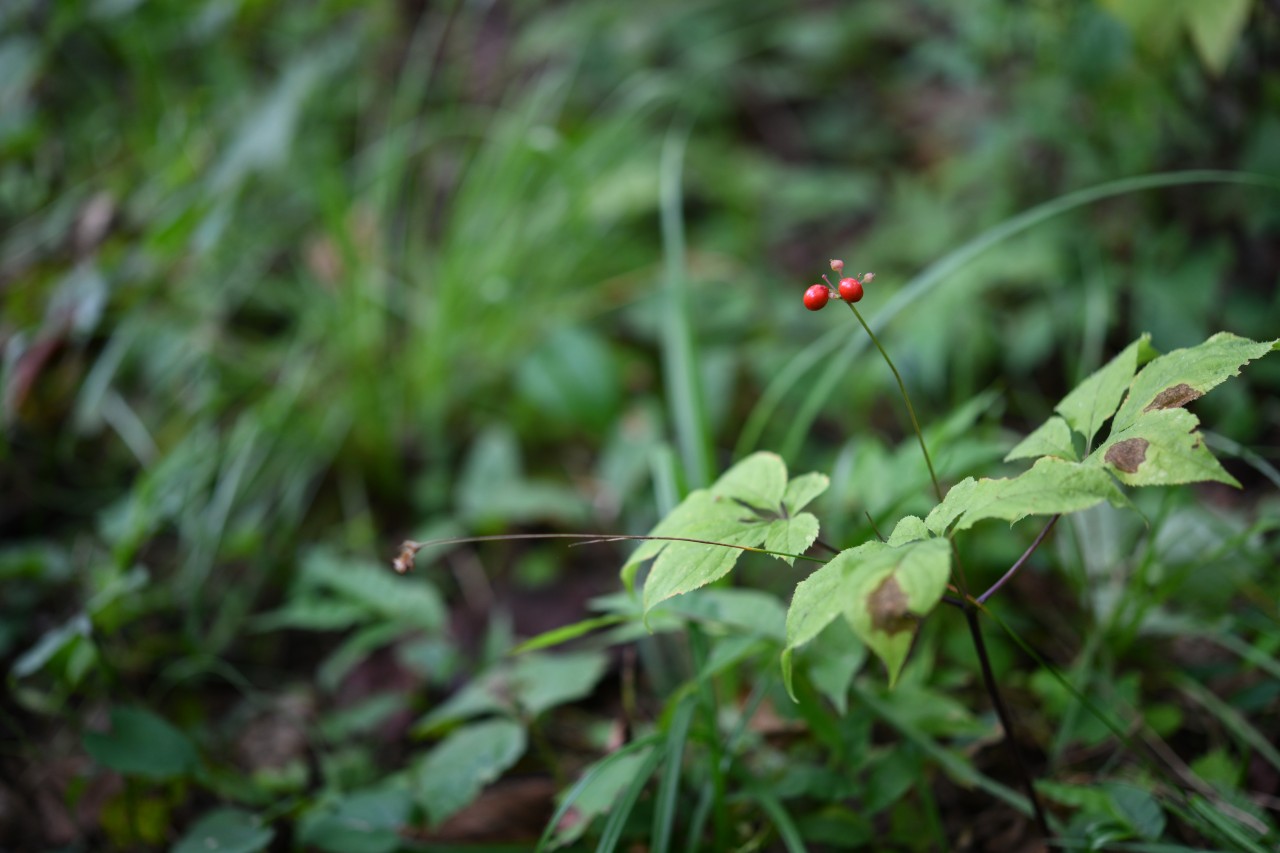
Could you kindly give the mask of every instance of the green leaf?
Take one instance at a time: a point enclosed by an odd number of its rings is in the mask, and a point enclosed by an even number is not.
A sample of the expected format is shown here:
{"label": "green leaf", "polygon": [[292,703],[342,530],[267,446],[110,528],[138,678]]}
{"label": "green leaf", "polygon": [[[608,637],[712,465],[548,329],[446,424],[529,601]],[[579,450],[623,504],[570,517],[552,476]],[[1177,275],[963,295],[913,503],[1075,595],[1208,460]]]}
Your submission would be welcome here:
{"label": "green leaf", "polygon": [[973,480],[969,478],[953,486],[944,499],[928,516],[926,523],[935,534],[942,535],[951,527],[957,531],[967,529],[983,519],[998,518],[1014,523],[1029,515],[1049,515],[1083,510],[1106,500],[1117,506],[1126,506],[1129,502],[1101,466],[1066,461],[1052,457],[1042,457],[1029,470],[1014,478]]}
{"label": "green leaf", "polygon": [[776,453],[758,452],[739,462],[722,475],[708,490],[713,494],[743,501],[761,510],[772,510],[778,507],[785,493],[787,482],[787,473],[784,461]]}
{"label": "green leaf", "polygon": [[496,720],[466,726],[456,731],[432,750],[417,766],[414,775],[418,801],[427,812],[432,826],[437,825],[469,804],[485,786],[496,780],[521,757],[526,747],[526,734],[522,727],[512,721]]}
{"label": "green leaf", "polygon": [[829,486],[829,477],[822,473],[812,472],[792,479],[787,485],[781,502],[788,513],[795,513],[802,509],[817,497],[826,491]]}
{"label": "green leaf", "polygon": [[553,707],[582,699],[590,695],[607,669],[607,658],[603,653],[594,651],[555,654],[530,654],[516,659],[511,680],[511,689],[518,703],[533,717]]}
{"label": "green leaf", "polygon": [[[1145,334],[1128,346],[1108,363],[1083,381],[1054,408],[1075,431],[1084,436],[1086,445],[1090,444],[1101,425],[1114,414],[1139,365],[1150,360],[1154,353],[1149,344],[1150,336]],[[1041,438],[1062,445],[1060,435],[1055,433]],[[1076,459],[1074,450],[1064,458]],[[1069,435],[1064,446],[1072,448]]]}
{"label": "green leaf", "polygon": [[16,660],[10,671],[12,677],[18,679],[24,678],[41,669],[60,653],[82,642],[89,642],[92,635],[92,624],[87,615],[81,611],[61,626],[48,631],[29,649]]}
{"label": "green leaf", "polygon": [[512,653],[517,654],[553,647],[585,635],[601,628],[608,627],[627,621],[627,617],[616,615],[594,617],[547,631],[526,640],[516,647]]}
{"label": "green leaf", "polygon": [[414,735],[427,735],[458,721],[492,713],[514,714],[518,709],[535,716],[551,708],[589,696],[606,671],[608,661],[603,653],[593,651],[553,654],[531,652],[499,664],[468,684],[417,722],[414,728]]}
{"label": "green leaf", "polygon": [[810,662],[808,666],[809,677],[815,689],[829,700],[841,716],[847,714],[849,689],[854,677],[864,664],[867,657],[867,648],[853,632],[845,620],[836,620],[828,629],[819,634],[804,651],[804,655]]}
{"label": "green leaf", "polygon": [[704,589],[668,602],[660,609],[688,618],[717,623],[748,635],[779,640],[785,639],[786,610],[776,596],[759,590],[726,588],[722,589]]}
{"label": "green leaf", "polygon": [[1071,429],[1062,417],[1054,415],[1017,445],[1003,458],[1006,462],[1027,458],[1034,458],[1042,456],[1053,456],[1076,462],[1078,458],[1072,442]]}
{"label": "green leaf", "polygon": [[1195,47],[1207,69],[1216,76],[1223,72],[1247,22],[1252,0],[1201,0],[1186,4],[1183,14],[1185,23]]}
{"label": "green leaf", "polygon": [[796,586],[786,620],[787,644],[783,654],[783,674],[788,690],[795,699],[790,677],[791,651],[809,642],[844,612],[846,602],[843,597],[847,588],[849,571],[859,551],[870,548],[874,543],[866,543],[858,548],[845,551],[819,568]]}
{"label": "green leaf", "polygon": [[232,808],[222,808],[206,813],[183,837],[172,849],[172,853],[254,853],[267,847],[274,838],[274,831],[269,827],[263,826],[260,819],[250,812]]}
{"label": "green leaf", "polygon": [[586,831],[594,820],[611,809],[623,791],[632,781],[651,756],[652,748],[643,748],[633,753],[624,755],[611,754],[591,765],[583,771],[583,778],[587,780],[585,785],[578,789],[569,814],[574,816],[574,820],[561,820],[556,831],[555,842],[557,846],[567,845],[579,839]]}
{"label": "green leaf", "polygon": [[[771,550],[802,554],[816,539],[818,532],[817,518],[808,513],[794,513],[786,503],[788,494],[798,507],[808,502],[826,487],[826,477],[811,475],[795,479],[789,493],[785,463],[775,454],[759,452],[736,464],[708,489],[694,491],[652,530],[651,536],[684,537],[749,547],[767,546]],[[656,557],[644,589],[644,613],[668,598],[705,586],[731,571],[742,551],[720,545],[652,540],[643,543],[630,557],[621,572],[625,584],[632,589],[636,573],[643,562]]]}
{"label": "green leaf", "polygon": [[926,615],[938,604],[945,590],[950,571],[950,545],[942,539],[929,539],[897,548],[872,542],[880,547],[867,554],[851,575],[849,593],[850,605],[845,613],[853,630],[887,666],[890,688],[895,683],[907,656],[916,631],[916,617]]}
{"label": "green leaf", "polygon": [[401,848],[400,831],[410,819],[412,804],[408,791],[384,788],[354,792],[344,796],[333,806],[322,807],[309,811],[299,823],[298,836],[304,845],[335,853],[391,853]]}
{"label": "green leaf", "polygon": [[[818,538],[819,530],[819,521],[813,514],[802,513],[791,518],[773,520],[766,528],[763,546],[766,550],[798,554],[802,554],[808,550]],[[778,557],[789,565],[794,565],[794,557]]]}
{"label": "green leaf", "polygon": [[927,538],[930,536],[930,531],[924,521],[915,515],[901,518],[889,537],[888,544],[894,546],[905,544],[909,542]]}
{"label": "green leaf", "polygon": [[438,591],[425,578],[398,575],[388,571],[386,566],[365,559],[344,557],[328,548],[315,548],[305,556],[299,584],[304,588],[318,587],[345,601],[364,607],[370,613],[431,631],[439,630],[445,622],[446,610]]}
{"label": "green leaf", "polygon": [[456,486],[456,503],[463,519],[481,525],[499,523],[525,523],[548,520],[579,524],[588,516],[588,509],[582,497],[577,492],[558,483],[529,478],[524,473],[518,439],[514,431],[506,425],[489,427],[475,441],[465,461]]}
{"label": "green leaf", "polygon": [[[1099,0],[1107,8],[1131,29],[1136,40],[1149,46],[1159,53],[1163,53],[1176,44],[1183,18],[1182,9],[1185,4],[1175,5],[1169,0]],[[1192,4],[1202,0],[1191,0]]]}
{"label": "green leaf", "polygon": [[1144,412],[1180,407],[1206,393],[1231,376],[1238,375],[1241,367],[1273,350],[1280,341],[1256,342],[1221,331],[1198,346],[1173,351],[1152,361],[1135,378],[1128,394],[1115,417],[1111,431],[1114,435],[1132,426]]}
{"label": "green leaf", "polygon": [[797,586],[787,620],[787,645],[784,655],[784,676],[790,691],[791,651],[815,638],[835,617],[843,614],[858,637],[887,664],[891,686],[896,681],[915,634],[915,617],[929,613],[942,597],[950,570],[950,545],[943,539],[926,539],[896,547],[875,541],[844,551]]}
{"label": "green leaf", "polygon": [[1117,783],[1108,783],[1101,787],[1109,795],[1111,812],[1139,836],[1149,841],[1156,841],[1161,837],[1166,823],[1166,818],[1157,801],[1151,793],[1132,785]]}
{"label": "green leaf", "polygon": [[172,779],[190,774],[198,768],[200,761],[195,747],[185,734],[160,717],[144,709],[133,707],[116,707],[111,712],[111,729],[106,732],[86,732],[83,736],[83,746],[96,762],[120,773],[158,780]]}
{"label": "green leaf", "polygon": [[1141,415],[1135,424],[1113,435],[1085,461],[1106,468],[1128,486],[1169,485],[1204,481],[1216,481],[1236,486],[1240,485],[1207,449],[1198,430],[1199,420],[1183,408],[1155,410]]}

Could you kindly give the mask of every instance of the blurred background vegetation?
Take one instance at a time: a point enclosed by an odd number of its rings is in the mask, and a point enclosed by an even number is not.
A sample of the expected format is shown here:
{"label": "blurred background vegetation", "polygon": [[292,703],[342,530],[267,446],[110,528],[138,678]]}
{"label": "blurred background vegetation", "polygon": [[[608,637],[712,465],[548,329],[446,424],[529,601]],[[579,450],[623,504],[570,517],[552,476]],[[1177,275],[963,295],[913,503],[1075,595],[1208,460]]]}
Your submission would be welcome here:
{"label": "blurred background vegetation", "polygon": [[[566,845],[642,839],[696,849],[856,848],[1021,850],[1034,841],[958,618],[931,618],[901,685],[891,694],[849,637],[831,639],[804,662],[816,691],[794,706],[778,687],[776,622],[802,569],[745,559],[734,588],[687,597],[652,636],[632,623],[615,574],[627,548],[503,541],[441,551],[404,579],[388,567],[401,538],[517,532],[643,532],[679,498],[755,448],[780,451],[793,472],[829,471],[834,486],[816,505],[826,540],[847,547],[928,506],[927,479],[881,363],[867,355],[841,312],[805,313],[799,296],[834,256],[878,275],[864,303],[912,388],[946,479],[1000,472],[1002,454],[1072,386],[1144,330],[1162,351],[1196,343],[1218,328],[1262,340],[1280,332],[1280,4],[1267,0],[806,1],[353,2],[349,0],[9,0],[0,7],[0,646],[8,689],[0,704],[0,846],[19,849],[183,846],[215,838],[227,849],[527,849],[551,816],[556,796],[624,738],[660,738],[608,765],[555,830]],[[1280,794],[1276,459],[1280,454],[1280,363],[1261,362],[1198,406],[1214,446],[1246,489],[1168,490],[1145,498],[1143,518],[1100,508],[1061,528],[1032,571],[1001,596],[1002,613],[1096,701],[1168,745],[1201,784],[1170,785],[1004,637],[993,650],[1064,832],[1082,847],[1113,842],[1268,849]],[[507,654],[517,641],[592,613],[620,614],[614,630],[563,653]],[[966,560],[994,578],[1035,536],[1030,524],[974,540]]]}

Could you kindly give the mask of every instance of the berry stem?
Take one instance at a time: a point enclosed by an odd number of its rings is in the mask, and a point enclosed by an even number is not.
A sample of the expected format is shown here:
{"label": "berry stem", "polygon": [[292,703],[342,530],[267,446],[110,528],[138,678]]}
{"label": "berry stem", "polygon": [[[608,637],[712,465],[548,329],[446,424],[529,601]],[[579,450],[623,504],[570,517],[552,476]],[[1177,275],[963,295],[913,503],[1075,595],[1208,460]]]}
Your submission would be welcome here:
{"label": "berry stem", "polygon": [[944,496],[928,450],[909,394],[899,372],[887,352],[853,303],[847,303],[889,367],[897,383],[908,412],[911,423],[926,463],[937,499],[941,502]]}

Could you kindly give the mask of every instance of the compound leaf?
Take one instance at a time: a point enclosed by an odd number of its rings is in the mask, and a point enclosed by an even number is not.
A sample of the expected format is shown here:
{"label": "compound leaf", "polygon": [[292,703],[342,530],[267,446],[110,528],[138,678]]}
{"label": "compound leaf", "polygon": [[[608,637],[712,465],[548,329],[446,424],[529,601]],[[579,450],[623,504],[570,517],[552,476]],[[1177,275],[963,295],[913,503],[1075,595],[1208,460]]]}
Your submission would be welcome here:
{"label": "compound leaf", "polygon": [[[697,589],[722,577],[732,569],[742,551],[725,545],[753,547],[794,554],[807,550],[818,537],[818,521],[812,514],[795,512],[827,488],[828,478],[819,474],[804,475],[788,483],[785,463],[778,455],[761,451],[748,457],[723,474],[710,488],[693,492],[652,530],[651,536],[692,538],[720,544],[658,540],[645,541],[630,557],[621,572],[625,584],[632,589],[636,573],[645,561],[656,558],[644,587],[644,612],[665,599]],[[792,559],[784,556],[779,558],[791,564]]]}
{"label": "compound leaf", "polygon": [[929,613],[942,597],[950,571],[950,545],[943,539],[924,539],[896,546],[874,541],[842,552],[797,586],[787,620],[787,644],[782,665],[789,690],[791,657],[794,649],[812,640],[838,616],[843,615],[856,635],[886,663],[891,686],[899,675],[915,633],[916,617]]}
{"label": "compound leaf", "polygon": [[1028,458],[1036,458],[1042,456],[1054,456],[1071,461],[1077,461],[1077,455],[1072,442],[1071,429],[1062,417],[1053,416],[1012,449],[1004,458],[1005,462]]}
{"label": "compound leaf", "polygon": [[1236,486],[1240,485],[1221,465],[1205,446],[1197,429],[1199,422],[1195,415],[1181,408],[1155,410],[1141,415],[1135,424],[1113,435],[1088,458],[1087,462],[1107,468],[1122,482],[1130,486],[1169,485],[1205,481],[1216,481]]}
{"label": "compound leaf", "polygon": [[794,478],[788,482],[782,500],[782,504],[788,513],[795,513],[802,509],[818,496],[825,492],[829,485],[829,478],[824,474],[814,472]]}
{"label": "compound leaf", "polygon": [[926,523],[933,532],[940,535],[950,527],[957,531],[967,529],[983,519],[998,518],[1014,523],[1029,515],[1049,515],[1083,510],[1106,500],[1117,506],[1127,506],[1128,501],[1102,466],[1071,462],[1047,456],[1041,458],[1027,471],[1013,478],[966,480],[953,487],[942,502],[928,516]]}
{"label": "compound leaf", "polygon": [[[1075,431],[1083,435],[1088,445],[1094,436],[1105,421],[1114,414],[1139,365],[1150,360],[1154,353],[1149,342],[1150,336],[1145,333],[1104,366],[1085,379],[1062,400],[1055,409]],[[1073,451],[1067,458],[1076,458]],[[1066,446],[1071,447],[1069,437]]]}
{"label": "compound leaf", "polygon": [[1198,346],[1173,351],[1150,362],[1134,379],[1129,392],[1114,419],[1111,432],[1112,437],[1132,426],[1144,412],[1181,407],[1201,396],[1231,376],[1238,375],[1241,367],[1273,350],[1280,341],[1257,342],[1221,331]]}

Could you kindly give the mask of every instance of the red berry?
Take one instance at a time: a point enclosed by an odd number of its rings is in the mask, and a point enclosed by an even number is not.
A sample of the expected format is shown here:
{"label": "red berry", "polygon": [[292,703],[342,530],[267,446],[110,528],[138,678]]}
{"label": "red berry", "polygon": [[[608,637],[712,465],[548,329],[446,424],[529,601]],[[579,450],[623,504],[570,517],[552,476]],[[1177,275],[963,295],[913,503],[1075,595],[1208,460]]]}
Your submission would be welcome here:
{"label": "red berry", "polygon": [[807,289],[804,295],[804,303],[805,307],[812,311],[821,310],[827,303],[830,295],[829,290],[825,285],[819,284],[814,284]]}
{"label": "red berry", "polygon": [[839,283],[838,289],[840,298],[849,303],[855,303],[863,299],[864,291],[863,285],[856,278],[844,278]]}

